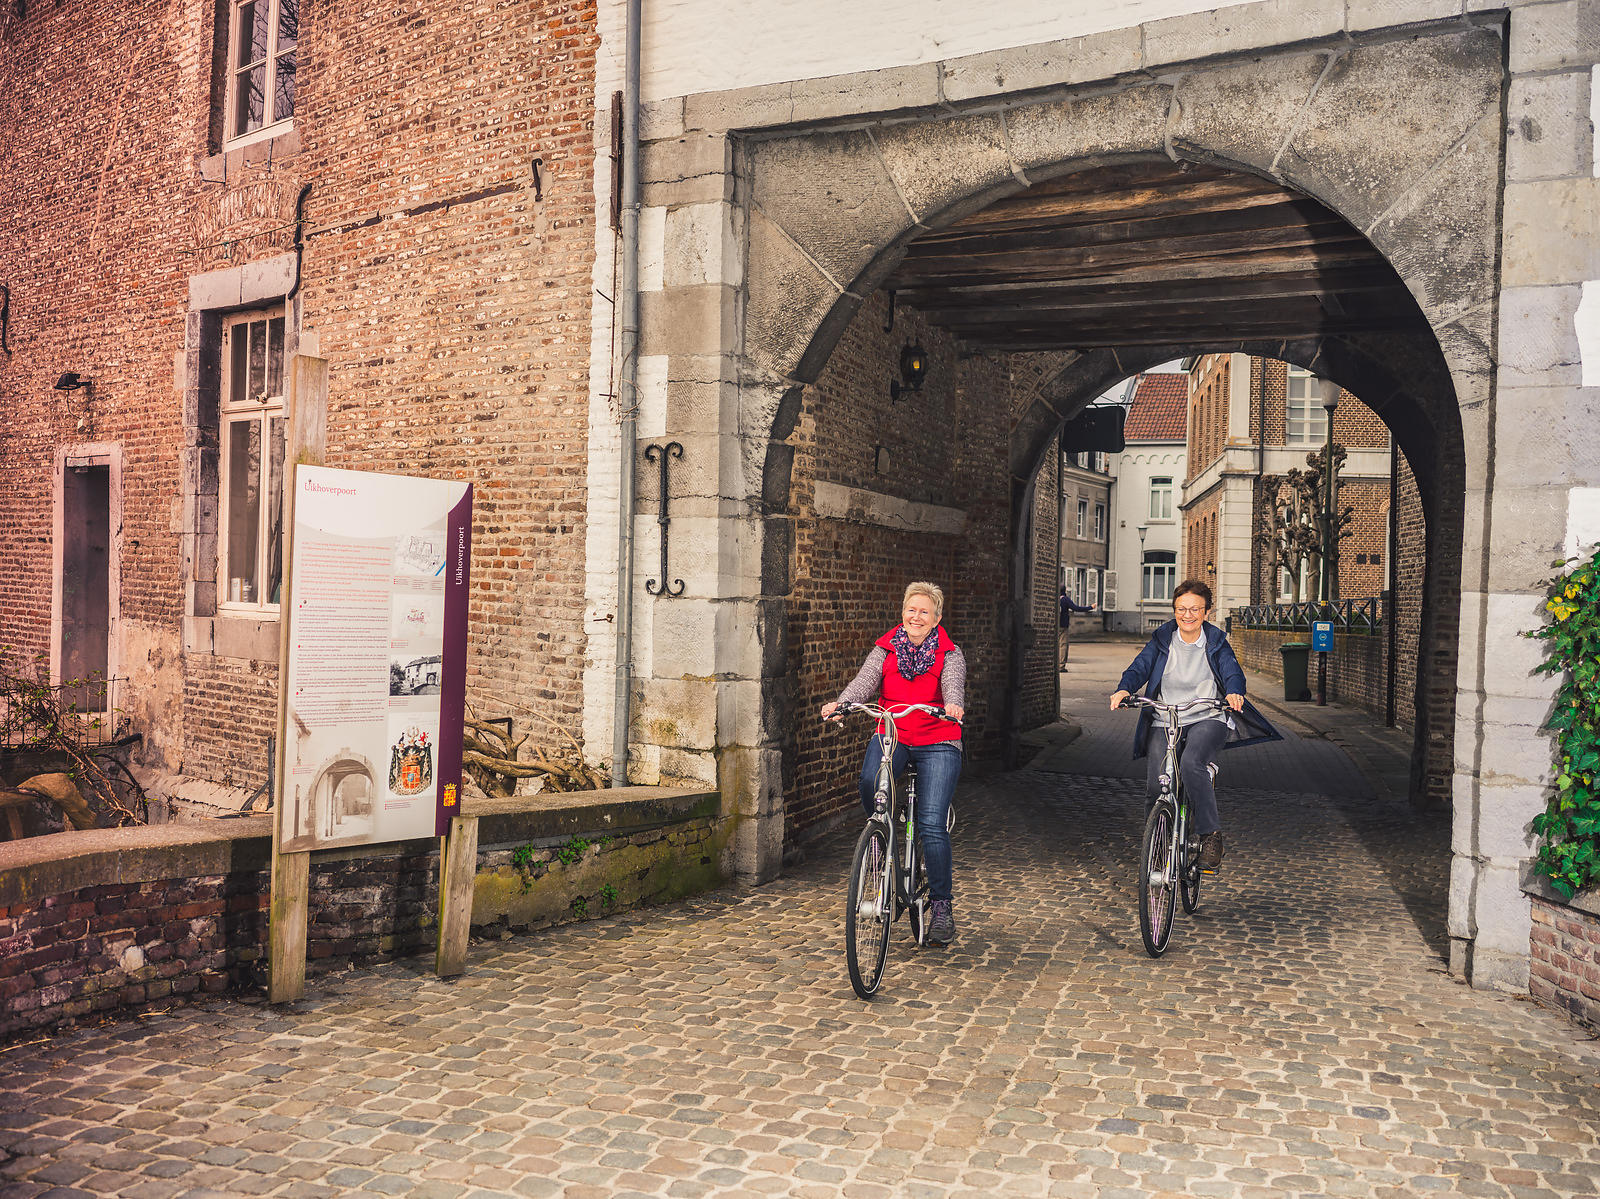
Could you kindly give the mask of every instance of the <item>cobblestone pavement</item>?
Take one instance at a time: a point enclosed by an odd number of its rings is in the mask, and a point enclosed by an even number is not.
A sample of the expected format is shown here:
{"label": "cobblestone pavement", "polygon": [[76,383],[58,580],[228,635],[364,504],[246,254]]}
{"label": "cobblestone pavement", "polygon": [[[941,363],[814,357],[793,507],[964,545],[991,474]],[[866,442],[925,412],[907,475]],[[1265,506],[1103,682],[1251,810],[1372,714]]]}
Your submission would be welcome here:
{"label": "cobblestone pavement", "polygon": [[959,941],[947,951],[916,950],[899,925],[882,994],[871,1004],[853,998],[841,960],[841,910],[849,836],[834,837],[778,883],[473,949],[465,977],[441,983],[417,960],[314,981],[308,999],[286,1010],[237,1001],[189,1007],[0,1051],[0,1195],[19,1196],[401,1195],[406,1196],[1097,1196],[1593,1196],[1600,1192],[1600,1051],[1564,1018],[1512,997],[1475,992],[1450,978],[1441,964],[1449,821],[1337,788],[1323,795],[1311,770],[1296,789],[1246,790],[1243,768],[1225,794],[1230,860],[1194,917],[1180,916],[1167,957],[1152,962],[1139,945],[1132,869],[1142,805],[1133,779],[1030,768],[964,786],[956,835]]}

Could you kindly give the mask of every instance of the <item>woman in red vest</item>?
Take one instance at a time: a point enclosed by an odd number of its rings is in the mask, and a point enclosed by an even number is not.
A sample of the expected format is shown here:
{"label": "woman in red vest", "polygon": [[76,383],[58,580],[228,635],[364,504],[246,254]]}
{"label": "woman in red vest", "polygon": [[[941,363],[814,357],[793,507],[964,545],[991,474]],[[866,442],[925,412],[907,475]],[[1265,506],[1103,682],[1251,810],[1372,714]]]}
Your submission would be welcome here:
{"label": "woman in red vest", "polygon": [[[944,599],[942,590],[930,582],[913,582],[906,587],[901,623],[878,639],[859,673],[835,701],[823,706],[821,716],[828,719],[841,704],[868,702],[881,695],[881,705],[924,704],[942,706],[954,720],[942,720],[918,711],[896,720],[899,741],[893,765],[897,777],[909,763],[915,764],[918,782],[915,821],[927,869],[931,910],[927,939],[933,943],[947,946],[955,937],[952,898],[952,859],[947,825],[950,807],[962,764],[961,729],[955,722],[963,719],[966,670],[963,654],[940,626]],[[874,811],[876,780],[883,750],[875,735],[869,740],[860,780],[860,796],[868,816]]]}

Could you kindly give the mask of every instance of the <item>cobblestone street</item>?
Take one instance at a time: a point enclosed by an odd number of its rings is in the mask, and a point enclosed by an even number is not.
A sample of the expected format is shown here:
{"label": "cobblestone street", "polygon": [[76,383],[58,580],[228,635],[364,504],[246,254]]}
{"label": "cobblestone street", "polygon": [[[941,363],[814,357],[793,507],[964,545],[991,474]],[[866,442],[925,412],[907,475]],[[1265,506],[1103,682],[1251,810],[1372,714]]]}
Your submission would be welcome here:
{"label": "cobblestone street", "polygon": [[[1600,1191],[1600,1051],[1572,1024],[1521,999],[1469,990],[1443,968],[1449,818],[1363,795],[1328,743],[1280,743],[1269,789],[1254,789],[1245,749],[1223,771],[1229,862],[1193,918],[1180,916],[1167,957],[1152,962],[1139,946],[1133,872],[1142,802],[1124,768],[1131,718],[1110,715],[1115,739],[1086,726],[1074,763],[1051,751],[1030,768],[965,784],[956,833],[958,942],[947,951],[916,950],[899,924],[881,997],[868,1004],[853,997],[842,962],[841,906],[850,834],[838,834],[777,883],[524,939],[473,946],[466,976],[441,983],[420,960],[319,980],[291,1011],[237,1001],[184,1008],[0,1051],[0,1192],[7,1196],[403,1195],[418,1196],[1195,1196],[1591,1196]],[[1298,762],[1302,788],[1282,785]]]}

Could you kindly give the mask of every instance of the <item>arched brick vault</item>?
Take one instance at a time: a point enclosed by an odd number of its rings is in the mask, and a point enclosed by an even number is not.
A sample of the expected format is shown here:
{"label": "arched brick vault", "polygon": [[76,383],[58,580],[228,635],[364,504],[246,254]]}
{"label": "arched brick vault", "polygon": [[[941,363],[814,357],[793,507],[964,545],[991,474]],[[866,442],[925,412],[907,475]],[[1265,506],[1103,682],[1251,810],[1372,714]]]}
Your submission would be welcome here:
{"label": "arched brick vault", "polygon": [[[769,134],[735,144],[736,226],[744,241],[743,278],[733,329],[743,460],[761,476],[750,512],[763,526],[761,597],[788,593],[788,503],[794,431],[804,385],[816,380],[841,334],[869,295],[891,274],[912,241],[1047,178],[1152,158],[1221,165],[1267,177],[1318,200],[1363,233],[1393,266],[1433,334],[1417,380],[1373,337],[1267,351],[1325,372],[1380,407],[1417,470],[1429,511],[1431,597],[1445,602],[1459,593],[1461,580],[1440,577],[1462,563],[1460,533],[1484,500],[1488,463],[1462,458],[1462,425],[1483,426],[1492,389],[1503,96],[1503,49],[1498,28],[1452,21],[1429,29],[1186,69],[1090,91],[997,100],[984,110],[860,119],[848,127]],[[769,876],[777,838],[759,825],[783,819],[781,765],[767,749],[782,744],[782,606],[764,605],[760,775],[739,778],[733,809],[755,817],[740,855],[746,875]],[[1040,451],[1071,406],[1055,403],[1021,423],[1011,453],[1014,477],[1026,484]],[[1100,370],[1108,382],[1129,372],[1125,361]]]}

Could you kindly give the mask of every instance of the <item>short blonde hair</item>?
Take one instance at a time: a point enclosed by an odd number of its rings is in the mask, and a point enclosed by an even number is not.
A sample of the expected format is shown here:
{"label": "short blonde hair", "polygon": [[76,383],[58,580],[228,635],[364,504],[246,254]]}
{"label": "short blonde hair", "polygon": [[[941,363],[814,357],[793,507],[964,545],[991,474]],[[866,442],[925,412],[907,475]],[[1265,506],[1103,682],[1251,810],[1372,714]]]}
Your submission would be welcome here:
{"label": "short blonde hair", "polygon": [[902,602],[902,611],[913,595],[923,595],[932,601],[936,621],[942,620],[942,614],[944,603],[944,593],[938,585],[930,582],[918,581],[907,585]]}

